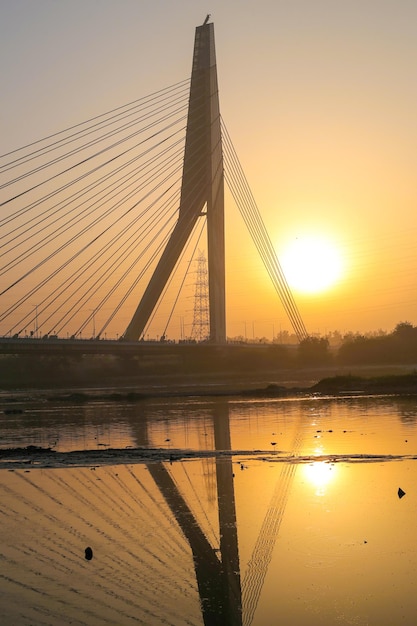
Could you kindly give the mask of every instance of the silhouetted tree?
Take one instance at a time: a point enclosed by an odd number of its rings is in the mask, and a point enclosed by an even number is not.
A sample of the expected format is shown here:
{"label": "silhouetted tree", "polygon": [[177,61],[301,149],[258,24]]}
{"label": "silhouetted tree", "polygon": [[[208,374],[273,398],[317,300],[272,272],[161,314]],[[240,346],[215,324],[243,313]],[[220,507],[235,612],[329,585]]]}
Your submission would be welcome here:
{"label": "silhouetted tree", "polygon": [[400,322],[395,328],[391,336],[392,350],[397,362],[411,363],[417,361],[417,328],[408,322]]}
{"label": "silhouetted tree", "polygon": [[301,341],[298,347],[298,360],[300,365],[314,366],[328,364],[331,358],[329,351],[329,342],[326,338],[308,337]]}
{"label": "silhouetted tree", "polygon": [[371,334],[367,336],[349,334],[344,337],[344,341],[338,351],[338,361],[342,364],[360,364],[372,365],[395,363],[412,363],[417,362],[417,328],[413,327],[409,322],[402,322],[397,325],[392,333],[388,334],[381,332],[378,334]]}
{"label": "silhouetted tree", "polygon": [[413,327],[411,323],[407,321],[401,322],[397,324],[392,334],[395,336],[400,337],[405,339],[409,339],[417,335],[417,328]]}

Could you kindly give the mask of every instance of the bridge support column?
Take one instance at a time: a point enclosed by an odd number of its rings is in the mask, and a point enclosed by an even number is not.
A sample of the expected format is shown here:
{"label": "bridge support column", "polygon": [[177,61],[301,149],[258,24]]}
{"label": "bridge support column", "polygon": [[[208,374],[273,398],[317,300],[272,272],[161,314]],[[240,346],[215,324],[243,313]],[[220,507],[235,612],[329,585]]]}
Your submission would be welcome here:
{"label": "bridge support column", "polygon": [[125,340],[136,340],[140,338],[187,241],[200,217],[207,215],[207,233],[208,253],[210,340],[217,343],[224,343],[226,339],[225,294],[224,192],[224,177],[216,60],[213,23],[206,23],[196,28],[185,146],[181,196],[178,221],[124,336]]}

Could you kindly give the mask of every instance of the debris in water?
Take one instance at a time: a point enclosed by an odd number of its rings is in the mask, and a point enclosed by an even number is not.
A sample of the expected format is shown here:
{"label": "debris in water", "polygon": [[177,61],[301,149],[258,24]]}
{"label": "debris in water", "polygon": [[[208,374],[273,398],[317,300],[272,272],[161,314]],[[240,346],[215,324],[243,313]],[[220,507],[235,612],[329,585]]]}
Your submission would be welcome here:
{"label": "debris in water", "polygon": [[85,559],[87,560],[91,560],[93,557],[93,552],[91,547],[87,547],[85,550]]}
{"label": "debris in water", "polygon": [[401,489],[400,487],[398,490],[398,496],[400,499],[407,494],[406,493],[406,492]]}

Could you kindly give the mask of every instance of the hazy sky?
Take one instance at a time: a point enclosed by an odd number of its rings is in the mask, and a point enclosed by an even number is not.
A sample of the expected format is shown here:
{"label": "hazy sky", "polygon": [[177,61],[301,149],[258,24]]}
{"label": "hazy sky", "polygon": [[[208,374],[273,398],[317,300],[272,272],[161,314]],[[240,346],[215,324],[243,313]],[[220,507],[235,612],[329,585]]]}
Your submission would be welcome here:
{"label": "hazy sky", "polygon": [[[342,255],[343,269],[336,287],[319,295],[293,292],[308,331],[392,329],[399,320],[417,324],[417,115],[417,82],[415,78],[417,51],[417,3],[413,0],[301,0],[213,1],[185,0],[179,3],[141,0],[4,0],[0,5],[0,62],[2,82],[1,123],[1,154],[184,79],[190,76],[195,27],[211,12],[215,29],[221,111],[255,198],[279,255],[294,240],[313,235],[328,238]],[[272,327],[290,328],[267,281],[236,209],[226,207],[228,246],[228,294],[229,336],[243,333],[243,323],[257,325],[256,333],[270,335]]]}

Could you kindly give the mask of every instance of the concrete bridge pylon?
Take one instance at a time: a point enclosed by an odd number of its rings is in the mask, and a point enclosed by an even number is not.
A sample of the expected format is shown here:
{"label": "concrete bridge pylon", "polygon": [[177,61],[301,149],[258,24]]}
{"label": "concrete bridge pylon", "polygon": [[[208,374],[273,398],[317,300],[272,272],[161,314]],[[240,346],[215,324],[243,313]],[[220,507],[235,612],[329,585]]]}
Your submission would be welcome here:
{"label": "concrete bridge pylon", "polygon": [[214,32],[214,25],[206,20],[204,24],[196,28],[190,90],[179,215],[178,220],[138,306],[123,336],[124,340],[135,341],[142,336],[149,319],[199,218],[207,217],[207,241],[208,263],[210,340],[214,343],[226,343],[225,284],[224,190],[224,175],[221,128]]}

